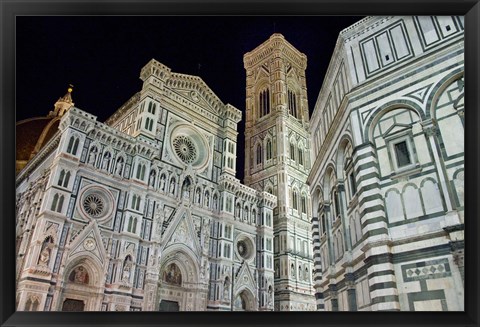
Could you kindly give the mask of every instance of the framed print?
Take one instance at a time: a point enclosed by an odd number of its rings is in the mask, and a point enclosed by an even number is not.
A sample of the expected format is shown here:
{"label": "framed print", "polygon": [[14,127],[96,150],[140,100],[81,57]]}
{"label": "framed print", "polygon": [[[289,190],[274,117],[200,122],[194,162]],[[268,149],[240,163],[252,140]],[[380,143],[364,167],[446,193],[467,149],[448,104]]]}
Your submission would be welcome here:
{"label": "framed print", "polygon": [[3,261],[2,282],[2,326],[56,325],[183,325],[216,324],[300,325],[425,324],[473,326],[479,324],[475,306],[478,294],[476,253],[477,116],[476,108],[478,104],[478,2],[456,3],[423,1],[410,8],[408,3],[306,2],[225,3],[217,2],[105,2],[96,7],[82,2],[4,2],[2,6],[2,154]]}

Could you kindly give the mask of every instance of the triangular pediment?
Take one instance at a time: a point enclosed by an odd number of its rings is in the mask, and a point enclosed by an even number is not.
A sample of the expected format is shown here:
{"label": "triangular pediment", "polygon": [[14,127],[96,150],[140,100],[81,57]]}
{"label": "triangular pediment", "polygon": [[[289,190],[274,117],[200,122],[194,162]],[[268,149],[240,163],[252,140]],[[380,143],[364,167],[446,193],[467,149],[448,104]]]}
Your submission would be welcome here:
{"label": "triangular pediment", "polygon": [[256,83],[261,80],[264,79],[269,80],[269,73],[266,67],[263,66],[258,69],[255,79]]}
{"label": "triangular pediment", "polygon": [[216,114],[220,114],[221,110],[224,106],[221,100],[217,96],[200,77],[197,76],[174,73],[171,76],[167,84],[171,90],[197,105],[210,111]]}
{"label": "triangular pediment", "polygon": [[197,232],[192,218],[188,210],[182,209],[178,211],[176,217],[174,217],[172,222],[168,228],[164,239],[167,240],[163,248],[165,249],[170,246],[175,245],[181,244],[185,245],[191,249],[195,253],[199,255],[201,253],[201,249]]}
{"label": "triangular pediment", "polygon": [[107,257],[107,255],[102,237],[96,221],[91,221],[75,238],[70,244],[69,258],[71,258],[83,255],[86,255],[97,258],[101,264],[104,264]]}
{"label": "triangular pediment", "polygon": [[250,289],[255,295],[256,288],[257,290],[255,279],[252,270],[247,263],[247,262],[244,261],[241,266],[237,272],[235,277],[236,281],[235,282],[234,293],[236,294],[240,289],[241,288],[246,288]]}

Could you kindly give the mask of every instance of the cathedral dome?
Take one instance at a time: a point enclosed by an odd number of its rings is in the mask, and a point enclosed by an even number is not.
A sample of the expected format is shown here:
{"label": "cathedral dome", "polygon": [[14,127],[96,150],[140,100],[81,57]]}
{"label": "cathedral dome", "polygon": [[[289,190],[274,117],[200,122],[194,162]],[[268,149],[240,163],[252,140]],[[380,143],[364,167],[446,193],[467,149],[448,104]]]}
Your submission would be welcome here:
{"label": "cathedral dome", "polygon": [[58,130],[60,120],[63,115],[73,104],[71,96],[72,89],[70,86],[66,95],[58,100],[55,104],[54,110],[49,113],[48,116],[30,118],[16,122],[16,173],[18,174],[37,153],[51,140]]}

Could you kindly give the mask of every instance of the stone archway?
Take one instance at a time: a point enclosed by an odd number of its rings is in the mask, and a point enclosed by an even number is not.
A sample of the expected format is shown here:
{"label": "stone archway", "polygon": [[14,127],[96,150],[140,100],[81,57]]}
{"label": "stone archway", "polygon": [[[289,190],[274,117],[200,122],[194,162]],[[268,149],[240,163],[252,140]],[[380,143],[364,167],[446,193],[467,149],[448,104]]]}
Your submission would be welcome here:
{"label": "stone archway", "polygon": [[258,309],[257,308],[255,304],[255,298],[250,290],[246,289],[241,290],[235,297],[234,300],[234,311],[255,311]]}
{"label": "stone archway", "polygon": [[100,311],[102,296],[102,292],[101,287],[98,286],[100,282],[99,278],[100,274],[96,266],[89,260],[84,258],[85,259],[77,260],[66,268],[59,299],[58,304],[58,311]]}
{"label": "stone archway", "polygon": [[192,256],[183,251],[170,251],[170,255],[166,255],[160,266],[159,279],[156,306],[157,310],[162,311],[195,311],[206,310],[206,296],[208,287],[199,282],[199,266],[196,260],[192,259]]}

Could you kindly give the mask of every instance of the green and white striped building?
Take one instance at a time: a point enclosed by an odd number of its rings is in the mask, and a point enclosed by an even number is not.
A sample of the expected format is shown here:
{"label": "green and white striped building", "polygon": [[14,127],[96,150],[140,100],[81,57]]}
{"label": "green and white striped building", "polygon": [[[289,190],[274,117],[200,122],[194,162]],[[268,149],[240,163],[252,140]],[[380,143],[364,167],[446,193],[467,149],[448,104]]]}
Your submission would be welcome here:
{"label": "green and white striped building", "polygon": [[464,233],[464,17],[409,17],[368,17],[341,31],[310,121],[312,167],[308,180],[312,202],[316,300],[318,310],[332,311],[389,310],[413,311],[432,310],[455,311],[464,309]]}

